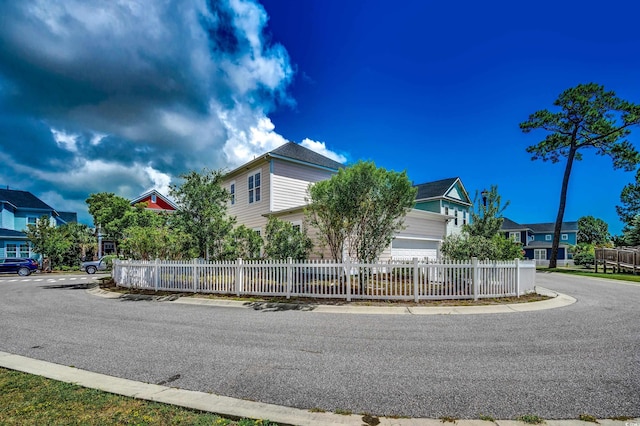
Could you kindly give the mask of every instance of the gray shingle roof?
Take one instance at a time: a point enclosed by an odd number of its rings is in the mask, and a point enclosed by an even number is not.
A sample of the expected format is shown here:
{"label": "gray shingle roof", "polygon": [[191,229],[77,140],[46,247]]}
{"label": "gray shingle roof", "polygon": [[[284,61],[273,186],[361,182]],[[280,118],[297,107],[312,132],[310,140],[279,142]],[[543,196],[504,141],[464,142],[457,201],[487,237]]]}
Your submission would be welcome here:
{"label": "gray shingle roof", "polygon": [[[546,223],[526,224],[522,225],[531,229],[536,233],[541,233],[545,232],[554,233],[555,223]],[[561,226],[561,231],[565,232],[568,231],[578,231],[577,221],[573,221],[571,222],[563,222]]]}
{"label": "gray shingle roof", "polygon": [[19,208],[37,209],[46,210],[54,210],[54,209],[29,192],[25,191],[5,189],[0,189],[0,202],[7,202]]}
{"label": "gray shingle roof", "polygon": [[60,219],[66,223],[77,222],[77,213],[75,212],[58,212],[59,216]]}
{"label": "gray shingle roof", "polygon": [[313,151],[294,142],[288,142],[269,152],[271,154],[296,160],[337,170],[343,166],[342,164],[327,157]]}
{"label": "gray shingle roof", "polygon": [[415,185],[417,189],[416,199],[418,200],[436,197],[441,197],[445,196],[448,189],[455,183],[458,178],[454,177],[426,183]]}
{"label": "gray shingle roof", "polygon": [[503,230],[518,230],[527,229],[527,226],[519,224],[505,217],[504,219],[503,217],[503,222],[501,228]]}
{"label": "gray shingle roof", "polygon": [[8,229],[4,228],[0,228],[0,238],[25,238],[26,240],[26,234],[22,232]]}

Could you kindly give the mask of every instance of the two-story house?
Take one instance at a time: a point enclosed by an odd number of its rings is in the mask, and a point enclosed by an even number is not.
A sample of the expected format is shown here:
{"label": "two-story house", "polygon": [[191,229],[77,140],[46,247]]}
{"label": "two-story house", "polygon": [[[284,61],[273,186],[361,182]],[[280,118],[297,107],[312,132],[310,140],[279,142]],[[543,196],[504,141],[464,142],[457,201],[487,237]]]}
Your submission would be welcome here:
{"label": "two-story house", "polygon": [[29,192],[25,191],[14,190],[8,189],[0,189],[0,257],[26,257],[39,258],[38,254],[32,252],[28,239],[25,233],[28,224],[34,224],[43,216],[49,217],[50,223],[57,226],[71,222],[77,222],[77,214],[73,212],[59,212]]}
{"label": "two-story house", "polygon": [[[506,238],[522,243],[526,259],[535,259],[537,264],[542,265],[548,264],[548,260],[551,256],[551,250],[554,232],[555,223],[544,223],[522,224],[517,223],[505,217],[501,229]],[[577,244],[577,238],[578,226],[576,221],[562,222],[558,258],[558,265],[563,266],[572,263],[572,254],[568,251],[569,247]]]}
{"label": "two-story house", "polygon": [[[338,172],[343,165],[293,142],[289,142],[227,173],[222,183],[231,194],[228,215],[237,217],[237,223],[248,227],[263,235],[269,217],[274,216],[305,229],[315,244],[313,258],[329,258],[329,252],[327,248],[319,246],[315,229],[306,225],[304,209],[308,195],[307,190],[310,184],[327,179]],[[405,219],[404,228],[396,236],[391,245],[381,256],[381,261],[393,257],[437,257],[440,244],[446,233],[446,225],[451,217],[424,209],[412,209]]]}
{"label": "two-story house", "polygon": [[447,230],[446,235],[459,234],[462,230],[463,226],[469,223],[471,209],[473,204],[463,184],[459,177],[454,177],[416,185],[417,191],[415,209],[433,212],[452,218],[447,225]]}
{"label": "two-story house", "polygon": [[173,201],[155,189],[151,189],[130,201],[131,207],[141,203],[146,204],[146,209],[159,213],[164,212],[172,213],[176,211],[178,207]]}

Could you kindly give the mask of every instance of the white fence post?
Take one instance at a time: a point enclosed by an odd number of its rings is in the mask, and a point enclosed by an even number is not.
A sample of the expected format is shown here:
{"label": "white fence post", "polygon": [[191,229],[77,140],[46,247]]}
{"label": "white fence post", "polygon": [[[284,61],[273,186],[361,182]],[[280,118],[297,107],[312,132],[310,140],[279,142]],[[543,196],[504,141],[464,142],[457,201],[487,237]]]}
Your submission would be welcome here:
{"label": "white fence post", "polygon": [[238,260],[237,258],[236,275],[236,290],[237,296],[240,296],[243,291],[243,281],[244,277],[242,265],[244,263],[240,257]]}
{"label": "white fence post", "polygon": [[159,259],[156,258],[155,260],[154,277],[154,288],[156,292],[158,291],[159,281]]}
{"label": "white fence post", "polygon": [[346,299],[348,302],[351,301],[351,267],[349,259],[345,259],[344,265],[346,273]]}
{"label": "white fence post", "polygon": [[419,297],[418,290],[419,290],[418,279],[419,270],[418,267],[418,258],[414,256],[413,261],[413,277],[414,297],[414,301],[417,302],[419,301]]}
{"label": "white fence post", "polygon": [[197,292],[198,284],[198,275],[197,264],[198,260],[197,259],[193,259],[192,263],[193,279],[193,291],[194,293]]}
{"label": "white fence post", "polygon": [[520,298],[520,275],[521,271],[520,266],[520,260],[516,258],[515,261],[515,265],[516,275],[515,279],[516,291],[516,297]]}
{"label": "white fence post", "polygon": [[473,296],[475,301],[477,301],[479,296],[478,294],[479,292],[479,279],[480,273],[479,269],[478,258],[474,257],[472,257],[473,279]]}
{"label": "white fence post", "polygon": [[292,264],[293,260],[290,256],[287,260],[287,271],[286,298],[290,299],[291,295],[292,285],[292,276],[293,266]]}

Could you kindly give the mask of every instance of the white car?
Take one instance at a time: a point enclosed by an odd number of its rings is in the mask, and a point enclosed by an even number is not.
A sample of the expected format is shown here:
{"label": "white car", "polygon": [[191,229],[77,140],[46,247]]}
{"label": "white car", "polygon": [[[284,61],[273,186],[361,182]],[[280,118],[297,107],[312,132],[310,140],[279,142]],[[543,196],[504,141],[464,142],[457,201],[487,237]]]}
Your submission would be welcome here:
{"label": "white car", "polygon": [[85,271],[89,274],[94,274],[98,271],[107,270],[110,266],[107,262],[108,259],[105,257],[103,257],[98,260],[94,261],[88,261],[82,262],[81,267],[81,271]]}

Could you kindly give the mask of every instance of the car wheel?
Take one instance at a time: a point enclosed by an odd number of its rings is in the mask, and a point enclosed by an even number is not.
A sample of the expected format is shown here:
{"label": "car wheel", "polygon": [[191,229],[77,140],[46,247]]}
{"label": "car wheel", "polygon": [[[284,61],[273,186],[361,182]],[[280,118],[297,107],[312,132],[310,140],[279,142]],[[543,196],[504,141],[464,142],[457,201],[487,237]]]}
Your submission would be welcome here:
{"label": "car wheel", "polygon": [[17,273],[21,276],[26,276],[30,275],[31,272],[29,268],[25,267],[22,267],[18,269]]}
{"label": "car wheel", "polygon": [[95,274],[97,270],[98,269],[94,266],[89,266],[86,268],[86,272],[89,274]]}

